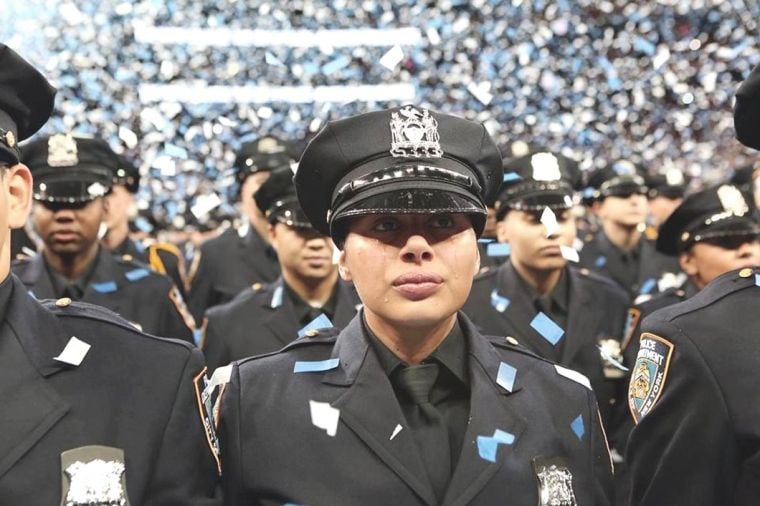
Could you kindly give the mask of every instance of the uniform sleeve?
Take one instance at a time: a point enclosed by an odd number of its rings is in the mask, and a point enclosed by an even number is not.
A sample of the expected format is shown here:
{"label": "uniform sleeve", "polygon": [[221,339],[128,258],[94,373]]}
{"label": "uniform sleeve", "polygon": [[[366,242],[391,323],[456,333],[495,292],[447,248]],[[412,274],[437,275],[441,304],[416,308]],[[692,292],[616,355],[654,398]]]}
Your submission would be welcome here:
{"label": "uniform sleeve", "polygon": [[243,459],[242,450],[240,400],[241,392],[239,370],[237,364],[233,364],[229,382],[222,393],[219,402],[221,403],[220,410],[219,433],[222,465],[221,488],[223,493],[225,506],[247,506],[255,504],[253,497],[247,494],[242,481],[243,471]]}
{"label": "uniform sleeve", "polygon": [[760,64],[752,72],[739,88],[736,94],[736,100],[734,112],[735,128],[738,140],[747,146],[760,150]]}
{"label": "uniform sleeve", "polygon": [[207,253],[202,245],[199,255],[201,255],[198,264],[197,270],[193,275],[190,284],[188,300],[188,305],[191,313],[196,320],[200,321],[204,314],[206,309],[216,304],[214,289],[214,276],[212,263],[212,259]]}
{"label": "uniform sleeve", "polygon": [[598,506],[611,505],[613,500],[613,472],[611,459],[606,436],[601,421],[601,417],[594,394],[590,389],[587,393],[588,412],[591,423],[590,453],[593,459],[592,467],[594,490],[594,505]]}
{"label": "uniform sleeve", "polygon": [[162,442],[158,450],[154,473],[143,506],[181,505],[186,506],[219,506],[222,500],[214,497],[218,480],[218,469],[201,416],[201,407],[196,392],[194,380],[203,370],[203,361],[201,353],[197,350],[192,350],[181,374],[172,409],[164,431]]}
{"label": "uniform sleeve", "polygon": [[195,321],[187,307],[182,296],[177,287],[171,282],[165,301],[164,316],[162,320],[164,323],[161,335],[183,340],[195,345],[195,338],[194,334],[195,326]]}
{"label": "uniform sleeve", "polygon": [[221,326],[219,319],[222,316],[212,313],[207,313],[202,326],[202,331],[201,344],[210,372],[219,367],[227,365],[231,361],[229,350],[223,335],[219,327]]}
{"label": "uniform sleeve", "polygon": [[[632,481],[631,506],[659,506],[665,504],[713,505],[722,504],[730,497],[729,488],[722,477],[729,475],[730,456],[736,450],[725,442],[733,440],[727,408],[717,383],[702,355],[691,340],[674,324],[650,317],[642,323],[642,338],[652,334],[666,340],[673,345],[672,356],[660,389],[661,394],[632,431],[626,455]],[[643,349],[639,353],[643,367],[647,365],[643,360]]]}

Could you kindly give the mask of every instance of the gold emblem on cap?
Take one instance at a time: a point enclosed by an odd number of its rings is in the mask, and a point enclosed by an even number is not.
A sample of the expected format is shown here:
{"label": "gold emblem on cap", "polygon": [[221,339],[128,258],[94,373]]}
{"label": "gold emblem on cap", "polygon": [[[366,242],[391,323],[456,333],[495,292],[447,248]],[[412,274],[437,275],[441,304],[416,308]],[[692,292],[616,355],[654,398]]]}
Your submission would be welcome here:
{"label": "gold emblem on cap", "polygon": [[12,131],[8,131],[5,135],[5,140],[8,146],[12,148],[16,145],[16,141],[15,136]]}
{"label": "gold emblem on cap", "polygon": [[48,140],[48,157],[47,161],[49,166],[54,167],[65,167],[77,165],[79,161],[78,156],[78,149],[76,139],[70,134],[57,134],[52,136]]}
{"label": "gold emblem on cap", "polygon": [[72,302],[72,299],[68,297],[62,297],[64,298],[57,299],[55,303],[56,306],[61,308],[69,306]]}
{"label": "gold emblem on cap", "polygon": [[688,240],[690,236],[690,233],[688,232],[683,232],[680,238],[682,242],[684,242]]}
{"label": "gold emblem on cap", "polygon": [[743,216],[750,210],[740,190],[736,187],[732,185],[723,185],[717,189],[717,195],[724,210],[724,211],[732,214],[736,216]]}
{"label": "gold emblem on cap", "polygon": [[270,137],[266,137],[258,140],[257,147],[259,152],[265,154],[274,154],[284,152],[286,148],[275,139]]}
{"label": "gold emblem on cap", "polygon": [[390,124],[392,139],[390,152],[393,157],[413,157],[440,158],[443,154],[440,144],[440,137],[437,129],[438,125],[437,121],[432,117],[427,109],[419,110],[411,106],[405,106],[396,113],[392,113]]}
{"label": "gold emblem on cap", "polygon": [[739,276],[742,278],[746,278],[750,277],[753,273],[753,269],[749,268],[745,268],[741,270],[740,269]]}

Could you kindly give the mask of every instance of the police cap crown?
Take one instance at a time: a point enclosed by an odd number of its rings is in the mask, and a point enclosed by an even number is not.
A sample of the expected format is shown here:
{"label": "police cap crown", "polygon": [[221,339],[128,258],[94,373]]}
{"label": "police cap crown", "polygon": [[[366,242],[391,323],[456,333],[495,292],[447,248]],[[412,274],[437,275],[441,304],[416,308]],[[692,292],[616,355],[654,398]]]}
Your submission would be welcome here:
{"label": "police cap crown", "polygon": [[243,144],[237,153],[234,165],[237,179],[241,184],[249,175],[263,171],[270,171],[284,167],[289,167],[290,163],[294,160],[292,153],[293,148],[290,143],[273,136],[264,136],[254,140]]}
{"label": "police cap crown", "polygon": [[294,180],[299,201],[314,227],[323,234],[329,234],[340,244],[343,230],[335,225],[346,217],[376,213],[423,213],[439,211],[472,214],[476,233],[481,234],[485,219],[485,202],[494,200],[502,179],[501,154],[483,125],[457,117],[407,105],[402,107],[372,112],[330,122],[313,138],[302,155]]}
{"label": "police cap crown", "polygon": [[629,160],[625,159],[620,159],[609,164],[605,167],[592,172],[589,176],[588,185],[593,191],[594,198],[601,199],[610,196],[626,196],[634,193],[647,194],[646,182],[644,177],[645,171],[636,164]]}
{"label": "police cap crown", "polygon": [[44,125],[52,113],[56,91],[47,81],[43,75],[5,44],[0,43],[0,161],[14,166],[20,159],[18,142],[31,136]]}
{"label": "police cap crown", "polygon": [[257,206],[266,217],[270,223],[279,222],[292,227],[305,228],[311,228],[311,224],[301,208],[296,195],[293,180],[293,171],[289,168],[282,168],[273,171],[253,196]]}

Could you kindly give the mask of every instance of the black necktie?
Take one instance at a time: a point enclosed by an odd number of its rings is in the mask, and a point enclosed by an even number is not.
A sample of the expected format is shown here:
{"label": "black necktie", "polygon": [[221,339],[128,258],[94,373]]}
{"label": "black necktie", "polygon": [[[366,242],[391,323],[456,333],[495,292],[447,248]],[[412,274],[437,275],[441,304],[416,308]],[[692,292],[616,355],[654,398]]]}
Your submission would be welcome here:
{"label": "black necktie", "polygon": [[412,403],[402,403],[407,421],[412,431],[420,449],[430,480],[439,501],[443,499],[451,476],[450,445],[447,427],[440,412],[430,401],[430,394],[439,372],[437,364],[425,364],[421,365],[405,367],[396,371],[394,382],[398,390],[402,392]]}

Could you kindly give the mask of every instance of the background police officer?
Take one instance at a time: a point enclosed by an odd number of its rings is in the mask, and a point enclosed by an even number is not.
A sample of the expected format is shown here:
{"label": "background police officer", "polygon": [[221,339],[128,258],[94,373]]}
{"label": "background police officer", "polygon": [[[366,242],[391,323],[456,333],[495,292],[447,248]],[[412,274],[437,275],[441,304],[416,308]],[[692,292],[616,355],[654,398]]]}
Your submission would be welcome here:
{"label": "background police officer", "polygon": [[202,354],[185,343],[146,336],[111,312],[92,305],[82,305],[66,300],[42,304],[28,296],[25,286],[10,271],[10,229],[25,225],[33,192],[31,172],[20,162],[17,141],[29,137],[44,124],[52,110],[55,92],[41,74],[9,48],[0,44],[0,265],[0,402],[3,406],[0,418],[0,505],[59,505],[109,504],[213,506],[217,467],[199,411],[199,400],[193,380],[203,378]]}

